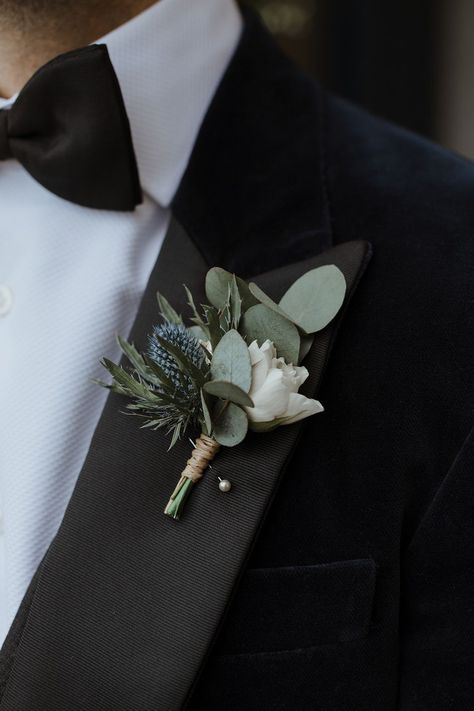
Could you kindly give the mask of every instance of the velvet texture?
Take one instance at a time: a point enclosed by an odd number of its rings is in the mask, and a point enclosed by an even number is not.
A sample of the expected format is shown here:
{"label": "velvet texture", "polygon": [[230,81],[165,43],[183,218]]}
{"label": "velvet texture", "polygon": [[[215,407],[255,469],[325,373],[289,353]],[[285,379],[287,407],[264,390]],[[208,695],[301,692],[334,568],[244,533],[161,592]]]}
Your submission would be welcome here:
{"label": "velvet texture", "polygon": [[[354,296],[329,359],[319,397],[327,411],[306,422],[221,629],[186,709],[193,711],[466,711],[474,708],[474,533],[473,529],[474,449],[473,421],[474,171],[472,164],[328,95],[285,60],[256,20],[248,15],[242,41],[204,122],[187,171],[173,203],[173,211],[207,262],[234,269],[246,277],[313,256],[331,246],[356,238],[371,241],[375,254]],[[150,639],[158,624],[149,610],[146,567],[126,598],[101,575],[100,565],[95,575],[106,620],[81,617],[82,594],[73,613],[97,641],[97,629],[113,621],[115,637],[104,635],[81,656],[60,649],[70,679],[82,684],[83,696],[74,695],[73,707],[87,710],[92,679],[113,678],[115,687],[102,683],[101,698],[147,699],[129,707],[137,711],[168,711],[155,705],[152,692],[158,675]],[[10,688],[28,686],[28,676],[20,677],[19,666],[27,654],[28,626],[41,630],[39,602],[46,603],[40,587],[28,617],[28,599],[8,646]],[[130,544],[130,536],[152,536],[151,522],[133,519],[133,506],[124,526],[122,546]],[[132,600],[145,601],[134,605],[133,618],[141,614],[141,647],[128,647]],[[111,546],[112,568],[136,565]],[[83,586],[81,571],[69,557],[63,566]],[[98,478],[113,477],[114,468],[106,463],[96,466]],[[30,711],[28,707],[8,703],[8,688],[0,708]],[[96,711],[116,711],[114,705],[99,699]],[[224,533],[217,536],[216,546],[229,547]],[[58,648],[48,647],[46,655],[54,658]],[[67,595],[71,579],[60,580]],[[118,516],[129,503],[117,502]],[[62,682],[66,699],[68,678]]]}
{"label": "velvet texture", "polygon": [[[333,352],[320,395],[326,414],[307,420],[302,441],[295,452],[211,658],[189,707],[193,710],[300,711],[428,711],[467,710],[474,707],[474,531],[472,502],[474,493],[473,405],[474,301],[474,169],[471,163],[414,135],[375,118],[320,89],[282,58],[254,21],[248,21],[241,48],[211,109],[174,206],[205,253],[245,275],[320,251],[329,244],[364,238],[373,244],[374,257],[356,295]],[[342,586],[340,560],[358,575]],[[356,605],[352,638],[347,636],[350,604]],[[369,565],[358,567],[361,560],[375,561],[376,579],[372,606],[373,570]],[[359,624],[370,611],[370,625]],[[217,188],[216,176],[227,176]],[[314,610],[307,610],[311,594]]]}

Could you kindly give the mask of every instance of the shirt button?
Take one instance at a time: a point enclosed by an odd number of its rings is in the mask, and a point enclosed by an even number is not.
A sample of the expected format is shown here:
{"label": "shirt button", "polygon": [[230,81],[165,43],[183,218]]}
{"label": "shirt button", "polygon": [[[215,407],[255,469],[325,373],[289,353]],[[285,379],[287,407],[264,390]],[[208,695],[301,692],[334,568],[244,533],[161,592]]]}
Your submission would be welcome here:
{"label": "shirt button", "polygon": [[0,284],[0,317],[6,316],[10,311],[12,307],[13,301],[13,294],[11,289],[6,285]]}

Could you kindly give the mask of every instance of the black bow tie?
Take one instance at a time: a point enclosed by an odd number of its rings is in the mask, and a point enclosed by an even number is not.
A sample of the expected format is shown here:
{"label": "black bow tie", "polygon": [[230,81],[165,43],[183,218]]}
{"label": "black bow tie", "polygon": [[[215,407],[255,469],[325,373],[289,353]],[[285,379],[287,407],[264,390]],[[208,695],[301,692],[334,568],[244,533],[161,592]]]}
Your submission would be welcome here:
{"label": "black bow tie", "polygon": [[48,190],[65,199],[84,206],[112,210],[132,211],[142,199],[137,167],[127,115],[118,81],[104,45],[95,45],[63,54],[49,62],[36,72],[23,89],[11,108],[0,110],[0,161],[15,157],[31,175]]}

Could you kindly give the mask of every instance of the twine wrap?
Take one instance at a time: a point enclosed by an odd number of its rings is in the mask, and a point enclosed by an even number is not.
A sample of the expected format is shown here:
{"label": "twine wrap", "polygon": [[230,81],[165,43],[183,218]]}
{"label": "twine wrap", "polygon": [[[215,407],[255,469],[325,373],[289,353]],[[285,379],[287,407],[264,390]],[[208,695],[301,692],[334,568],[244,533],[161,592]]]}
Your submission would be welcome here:
{"label": "twine wrap", "polygon": [[175,519],[179,520],[187,498],[192,488],[202,477],[205,471],[220,449],[220,445],[212,438],[202,433],[196,441],[194,449],[190,457],[174,491],[165,509],[165,514],[170,516]]}
{"label": "twine wrap", "polygon": [[194,483],[198,482],[202,477],[207,467],[214,458],[221,447],[214,439],[202,433],[196,441],[194,449],[181,476],[189,479]]}

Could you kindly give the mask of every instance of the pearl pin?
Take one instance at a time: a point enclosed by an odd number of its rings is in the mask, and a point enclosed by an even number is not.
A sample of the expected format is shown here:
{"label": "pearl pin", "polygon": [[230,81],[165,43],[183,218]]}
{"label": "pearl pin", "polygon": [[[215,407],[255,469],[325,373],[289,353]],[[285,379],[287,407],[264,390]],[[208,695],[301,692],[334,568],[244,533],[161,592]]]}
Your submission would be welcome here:
{"label": "pearl pin", "polygon": [[232,485],[230,481],[226,479],[223,479],[219,478],[219,490],[222,492],[226,493],[230,491],[232,487]]}

